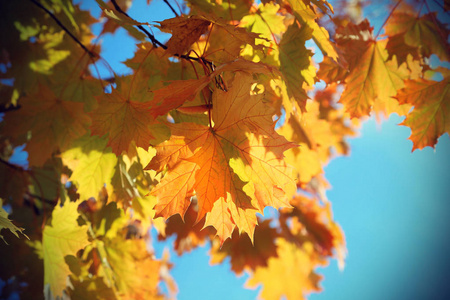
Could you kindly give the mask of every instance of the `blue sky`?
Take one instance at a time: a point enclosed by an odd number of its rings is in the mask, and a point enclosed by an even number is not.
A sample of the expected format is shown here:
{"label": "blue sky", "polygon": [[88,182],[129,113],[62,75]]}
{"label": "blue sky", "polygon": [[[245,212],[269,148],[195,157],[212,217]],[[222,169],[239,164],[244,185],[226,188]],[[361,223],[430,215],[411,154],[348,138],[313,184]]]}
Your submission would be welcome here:
{"label": "blue sky", "polygon": [[[449,234],[450,222],[450,155],[450,140],[448,135],[442,136],[435,149],[428,148],[411,153],[412,143],[407,139],[411,132],[408,128],[396,125],[403,119],[394,116],[380,125],[371,119],[364,123],[360,137],[350,140],[351,156],[334,159],[325,169],[326,177],[332,186],[327,195],[333,205],[335,218],[342,226],[346,236],[349,254],[343,272],[338,270],[336,261],[332,261],[330,267],[319,270],[325,277],[323,283],[324,293],[310,295],[312,300],[333,299],[444,299],[450,297],[450,287],[448,283],[450,264],[448,257],[450,250]],[[208,248],[204,247],[178,258],[173,252],[172,259],[175,264],[172,273],[180,289],[178,299],[253,299],[259,291],[242,289],[247,276],[237,278],[230,270],[229,264],[209,266]],[[117,73],[127,73],[127,67],[118,63],[132,56],[135,42],[126,36],[121,28],[117,36],[106,35],[103,39],[103,56]],[[162,1],[153,0],[152,9],[143,9],[144,1],[135,1],[129,13],[138,20],[147,21],[150,15],[153,21],[174,17]],[[95,8],[95,0],[86,0],[83,5]],[[159,254],[167,244],[156,247]],[[106,77],[112,74],[102,73]]]}

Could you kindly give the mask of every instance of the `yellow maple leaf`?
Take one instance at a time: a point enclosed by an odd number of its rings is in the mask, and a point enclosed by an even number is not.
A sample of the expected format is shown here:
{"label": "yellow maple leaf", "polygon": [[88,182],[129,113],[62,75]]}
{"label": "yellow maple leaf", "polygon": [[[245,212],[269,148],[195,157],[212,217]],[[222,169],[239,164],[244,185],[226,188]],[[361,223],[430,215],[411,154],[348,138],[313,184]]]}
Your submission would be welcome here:
{"label": "yellow maple leaf", "polygon": [[62,153],[61,156],[65,165],[69,166],[73,171],[69,179],[71,181],[77,186],[77,192],[80,196],[80,200],[85,200],[91,197],[97,197],[99,192],[104,185],[105,184],[109,184],[113,175],[115,166],[117,162],[117,158],[115,154],[111,152],[111,148],[107,147],[107,142],[106,138],[101,138],[97,136],[93,136],[85,135],[85,136],[75,141],[70,149]]}
{"label": "yellow maple leaf", "polygon": [[67,276],[71,273],[69,268],[64,259],[65,255],[76,255],[77,252],[89,244],[87,232],[88,226],[86,225],[79,226],[77,220],[79,216],[77,209],[80,202],[72,202],[66,201],[62,207],[59,202],[52,213],[52,218],[51,225],[46,225],[43,231],[43,239],[44,275],[44,284],[54,298],[62,295],[66,285]]}
{"label": "yellow maple leaf", "polygon": [[289,242],[284,239],[280,238],[276,240],[277,248],[277,257],[272,257],[268,259],[267,267],[258,267],[248,280],[245,285],[250,288],[254,288],[262,283],[263,286],[259,296],[266,300],[286,298],[287,299],[306,299],[306,295],[312,292],[321,290],[318,284],[321,276],[314,272],[315,267],[321,262],[316,259],[312,243],[307,242],[300,246]]}

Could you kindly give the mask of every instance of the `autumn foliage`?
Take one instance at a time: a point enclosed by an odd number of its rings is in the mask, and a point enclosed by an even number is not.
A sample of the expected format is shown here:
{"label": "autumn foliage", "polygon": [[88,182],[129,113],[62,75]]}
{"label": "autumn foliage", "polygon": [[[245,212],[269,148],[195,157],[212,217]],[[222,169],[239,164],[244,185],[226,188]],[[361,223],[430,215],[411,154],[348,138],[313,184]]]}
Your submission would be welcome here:
{"label": "autumn foliage", "polygon": [[[7,244],[1,245],[1,277],[8,287],[25,299],[70,297],[74,299],[133,299],[176,298],[177,287],[169,272],[172,266],[168,253],[156,258],[152,244],[175,236],[174,249],[178,256],[208,242],[212,265],[229,258],[235,274],[250,273],[246,287],[262,286],[261,299],[304,299],[309,293],[320,291],[320,277],[315,270],[333,258],[343,267],[346,253],[344,233],[333,219],[331,205],[325,194],[328,184],[321,169],[334,157],[350,153],[345,138],[357,135],[360,121],[374,114],[380,121],[394,113],[406,117],[401,125],[411,127],[412,150],[435,146],[439,137],[450,130],[450,72],[442,65],[450,60],[449,29],[440,15],[449,15],[448,1],[394,1],[385,7],[389,15],[377,25],[377,33],[369,20],[360,18],[362,7],[372,3],[316,0],[231,1],[207,0],[164,1],[175,16],[162,22],[138,21],[127,13],[131,0],[97,1],[103,15],[97,19],[77,4],[56,0],[0,1],[0,108],[2,112],[0,127],[0,228]],[[106,34],[114,34],[121,27],[136,40],[134,56],[123,62],[132,72],[117,75],[102,57],[100,38]],[[28,164],[16,164],[9,160],[21,144],[28,155]],[[110,77],[100,76],[99,66],[110,69]],[[158,31],[171,34],[166,41],[157,36]],[[439,67],[429,63],[437,59]]]}

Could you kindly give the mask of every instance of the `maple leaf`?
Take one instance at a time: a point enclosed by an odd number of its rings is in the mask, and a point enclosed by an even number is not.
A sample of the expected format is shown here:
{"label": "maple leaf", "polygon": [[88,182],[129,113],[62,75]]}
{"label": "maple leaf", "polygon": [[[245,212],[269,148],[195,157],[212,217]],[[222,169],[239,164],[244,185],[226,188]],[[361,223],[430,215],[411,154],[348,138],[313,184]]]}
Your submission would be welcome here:
{"label": "maple leaf", "polygon": [[242,59],[237,59],[221,65],[213,72],[208,76],[204,76],[198,79],[193,79],[173,81],[164,87],[153,91],[154,97],[150,102],[151,106],[151,110],[150,113],[155,117],[163,115],[176,108],[178,108],[186,102],[194,100],[200,92],[204,88],[219,75],[224,72],[231,72],[242,71],[268,74],[277,73],[275,69],[268,65],[260,63],[256,63]]}
{"label": "maple leaf", "polygon": [[82,103],[69,102],[60,100],[48,87],[41,85],[36,93],[19,99],[22,106],[20,110],[10,112],[5,117],[5,122],[4,133],[8,136],[12,136],[17,137],[31,132],[31,138],[27,143],[25,149],[28,153],[28,158],[30,165],[37,166],[42,166],[52,155],[54,151],[67,149],[72,141],[84,135],[90,122],[89,116],[84,112]]}
{"label": "maple leaf", "polygon": [[131,299],[149,299],[158,295],[158,285],[160,277],[158,270],[162,267],[162,262],[152,258],[151,254],[146,250],[146,246],[144,240],[134,239],[125,239],[119,236],[111,240],[106,240],[104,246],[104,250],[108,261],[114,274],[114,279],[120,293],[124,298]]}
{"label": "maple leaf", "polygon": [[158,237],[159,240],[165,240],[173,235],[177,236],[174,242],[174,248],[179,256],[183,254],[183,253],[188,252],[199,246],[203,246],[208,238],[214,235],[213,229],[209,227],[203,229],[204,221],[202,221],[195,223],[197,217],[196,204],[193,200],[185,214],[183,220],[178,214],[168,219],[164,234],[165,235],[160,234]]}
{"label": "maple leaf", "polygon": [[386,61],[387,55],[385,48],[386,41],[372,42],[350,73],[345,80],[347,84],[339,102],[344,104],[351,117],[360,117],[364,115],[369,115],[372,108],[378,113],[383,113],[388,116],[391,112],[396,112],[400,115],[406,114],[411,106],[406,105],[400,106],[393,97],[399,89],[404,87],[404,80],[409,74],[405,65],[398,67],[396,60]]}
{"label": "maple leaf", "polygon": [[229,92],[217,90],[213,93],[212,106],[212,117],[213,127],[184,123],[170,125],[172,136],[170,140],[156,147],[157,154],[150,164],[151,168],[160,169],[165,165],[169,167],[168,172],[152,192],[159,199],[156,208],[157,214],[167,218],[177,213],[183,216],[189,205],[188,198],[194,189],[197,195],[199,211],[197,221],[207,215],[205,226],[212,225],[216,228],[222,242],[230,235],[235,226],[244,231],[252,238],[256,219],[255,213],[269,205],[279,207],[286,205],[283,194],[290,195],[295,188],[287,167],[282,160],[282,152],[294,146],[274,131],[271,111],[261,100],[261,96],[250,96],[251,77],[238,71]]}
{"label": "maple leaf", "polygon": [[320,291],[319,282],[322,277],[314,272],[315,267],[325,263],[317,259],[311,244],[307,242],[300,246],[290,243],[284,239],[280,238],[276,240],[277,248],[277,257],[273,257],[269,258],[267,267],[258,267],[245,284],[246,287],[253,288],[260,284],[263,285],[259,296],[264,299],[280,299],[284,297],[287,299],[306,299],[306,295],[312,292]]}
{"label": "maple leaf", "polygon": [[279,236],[275,228],[270,227],[270,220],[263,220],[255,229],[254,245],[247,235],[239,235],[238,231],[234,231],[231,239],[229,239],[222,245],[219,243],[213,243],[210,253],[211,257],[210,264],[215,264],[222,263],[226,257],[230,256],[231,269],[238,275],[247,270],[254,270],[260,266],[267,266],[267,262],[270,257],[277,257],[275,239]]}
{"label": "maple leaf", "polygon": [[256,50],[262,50],[264,49],[263,45],[255,43],[259,36],[257,33],[252,32],[248,32],[245,28],[241,28],[234,25],[230,24],[221,18],[214,17],[210,16],[205,16],[204,18],[209,21],[213,24],[222,28],[226,33],[226,34],[231,35],[234,39],[239,41],[243,45],[248,44]]}
{"label": "maple leaf", "polygon": [[406,116],[406,119],[400,124],[411,128],[412,133],[409,139],[413,141],[413,146],[412,150],[421,149],[427,146],[434,147],[439,137],[445,133],[450,133],[450,82],[447,77],[442,81],[438,82],[419,78],[416,80],[407,80],[404,88],[399,91],[396,97],[400,103],[407,103],[414,106],[414,110]]}
{"label": "maple leaf", "polygon": [[[336,62],[340,61],[335,45],[330,41],[329,35],[328,31],[324,28],[319,26],[316,21],[317,15],[311,6],[306,5],[304,1],[288,0],[289,3],[293,10],[294,14],[299,21],[303,26],[307,26],[312,29],[312,37],[314,41],[319,48],[322,52],[324,56],[328,56]],[[320,6],[325,13],[329,8],[332,12],[332,6],[325,1],[315,1],[315,4]]]}
{"label": "maple leaf", "polygon": [[85,136],[73,142],[71,149],[68,150],[62,153],[61,156],[65,165],[69,166],[73,171],[69,179],[71,181],[77,186],[77,192],[80,196],[80,200],[85,200],[91,197],[97,197],[99,192],[105,183],[109,185],[114,172],[114,167],[118,161],[116,156],[107,145],[107,139],[96,136],[85,135]]}
{"label": "maple leaf", "polygon": [[432,54],[435,54],[442,60],[450,61],[450,47],[448,40],[449,31],[447,28],[447,24],[443,24],[437,19],[435,11],[424,15],[419,18],[412,13],[402,12],[398,13],[395,13],[390,17],[385,29],[387,36],[398,36],[404,39],[405,47],[402,51],[406,51],[410,50],[412,55],[414,53],[414,49],[418,49],[424,56],[428,57]]}
{"label": "maple leaf", "polygon": [[331,205],[328,201],[322,205],[319,201],[315,199],[298,195],[290,201],[292,208],[285,208],[281,211],[280,218],[280,223],[285,224],[280,227],[284,229],[289,228],[289,233],[283,232],[287,236],[298,240],[299,244],[308,240],[312,242],[316,253],[324,257],[333,256],[335,251],[337,255],[339,266],[342,269],[344,265],[345,253],[346,255],[345,239],[342,230],[338,224],[332,218]]}
{"label": "maple leaf", "polygon": [[371,27],[369,21],[366,19],[356,25],[350,22],[345,26],[339,26],[336,30],[335,38],[338,46],[344,53],[345,59],[348,64],[348,69],[353,70],[358,64],[361,58],[361,57],[371,44],[373,41],[373,27]]}
{"label": "maple leaf", "polygon": [[111,9],[103,0],[95,0],[100,7],[105,15],[111,20],[115,22],[120,26],[127,30],[130,35],[139,40],[145,40],[146,36],[144,33],[132,26],[135,25],[148,25],[148,23],[137,22],[128,16],[120,12],[115,9]]}
{"label": "maple leaf", "polygon": [[[20,233],[24,235],[24,236],[28,238],[23,232],[23,228],[20,228],[14,225],[8,218],[8,214],[3,208],[3,199],[0,198],[0,233],[3,228],[4,229],[7,229],[11,231],[15,236],[19,238],[18,232],[19,233]],[[8,244],[2,235],[0,234],[0,238],[7,244]]]}
{"label": "maple leaf", "polygon": [[274,35],[278,35],[283,33],[286,28],[285,24],[283,23],[284,17],[277,14],[280,8],[279,4],[271,3],[264,4],[259,5],[257,13],[250,15],[245,16],[241,21],[241,25],[242,25],[251,30],[251,32],[259,33],[263,37],[269,40],[272,40]]}
{"label": "maple leaf", "polygon": [[244,16],[248,14],[252,6],[253,2],[252,0],[232,0],[224,1],[218,0],[208,1],[192,0],[188,0],[189,4],[192,6],[193,10],[199,10],[202,12],[206,13],[228,20],[241,20]]}
{"label": "maple leaf", "polygon": [[195,98],[202,89],[208,85],[211,79],[205,75],[203,78],[197,79],[184,80],[174,81],[162,88],[154,91],[154,97],[151,102],[152,104],[152,108],[150,112],[154,118],[155,117],[166,114],[171,110],[177,108],[183,104],[187,101],[191,101],[195,99]]}
{"label": "maple leaf", "polygon": [[66,201],[63,206],[58,203],[52,213],[51,225],[46,225],[43,231],[43,243],[42,241],[44,264],[44,285],[49,285],[49,289],[54,298],[61,297],[66,286],[66,278],[70,273],[70,269],[66,264],[64,258],[67,255],[76,255],[78,250],[82,249],[89,244],[87,233],[88,225],[79,226],[77,222],[79,215],[77,211],[79,202],[72,202]]}
{"label": "maple leaf", "polygon": [[202,34],[206,32],[210,23],[210,22],[201,17],[197,16],[192,16],[188,17],[184,16],[180,16],[171,19],[167,19],[161,22],[159,22],[161,30],[172,34],[172,36],[166,44],[168,53],[173,55],[174,54],[182,54],[186,52],[192,44],[198,40]]}
{"label": "maple leaf", "polygon": [[111,94],[104,94],[98,97],[99,105],[98,109],[94,111],[90,114],[93,121],[91,126],[92,134],[102,136],[108,133],[108,146],[111,146],[113,153],[120,155],[123,151],[127,152],[133,140],[137,146],[145,148],[149,146],[149,141],[154,137],[150,131],[149,125],[154,122],[154,118],[150,114],[150,108],[149,103],[136,102],[129,99],[130,95],[124,92],[113,89]]}
{"label": "maple leaf", "polygon": [[305,82],[311,86],[314,84],[315,71],[315,67],[311,65],[311,60],[312,52],[305,47],[304,43],[311,38],[312,29],[305,27],[300,28],[295,22],[286,31],[283,36],[279,46],[279,50],[280,70],[286,83],[289,95],[294,98],[298,102],[301,109],[304,110],[307,98],[308,98],[305,91],[302,86],[303,82]]}
{"label": "maple leaf", "polygon": [[395,55],[397,58],[399,65],[407,61],[408,55],[411,55],[414,60],[419,60],[419,53],[418,48],[407,45],[404,40],[404,34],[399,34],[390,36],[386,45],[386,49],[388,50],[389,54],[389,60]]}
{"label": "maple leaf", "polygon": [[348,73],[348,71],[337,64],[330,58],[328,57],[324,57],[323,61],[319,64],[319,69],[317,73],[317,77],[322,80],[326,82],[324,83],[330,84],[335,82],[339,83],[344,81]]}

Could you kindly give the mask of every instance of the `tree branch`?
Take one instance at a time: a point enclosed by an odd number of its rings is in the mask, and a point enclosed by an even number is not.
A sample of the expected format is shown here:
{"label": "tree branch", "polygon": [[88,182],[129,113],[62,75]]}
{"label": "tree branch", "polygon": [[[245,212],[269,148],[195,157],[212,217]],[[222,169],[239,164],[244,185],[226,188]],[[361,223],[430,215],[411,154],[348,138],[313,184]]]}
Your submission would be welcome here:
{"label": "tree branch", "polygon": [[[154,47],[156,48],[159,46],[163,48],[163,49],[167,49],[167,47],[156,39],[153,34],[152,34],[148,31],[141,25],[137,25],[137,27],[147,35],[151,41]],[[117,11],[126,16],[132,19],[126,12],[122,10],[120,6],[117,4],[116,0],[111,0],[112,3]]]}
{"label": "tree branch", "polygon": [[163,0],[169,7],[175,15],[176,17],[180,16],[178,14],[168,1],[169,0]]}

